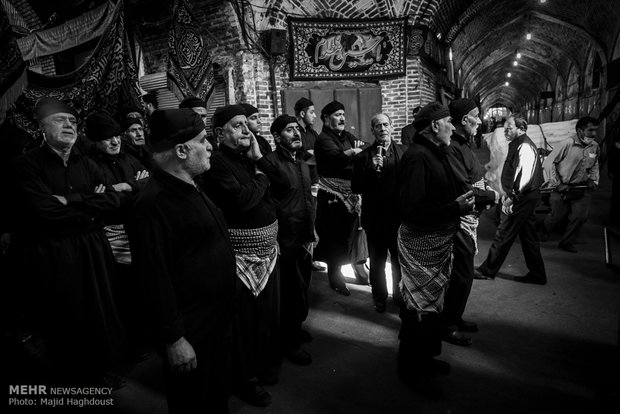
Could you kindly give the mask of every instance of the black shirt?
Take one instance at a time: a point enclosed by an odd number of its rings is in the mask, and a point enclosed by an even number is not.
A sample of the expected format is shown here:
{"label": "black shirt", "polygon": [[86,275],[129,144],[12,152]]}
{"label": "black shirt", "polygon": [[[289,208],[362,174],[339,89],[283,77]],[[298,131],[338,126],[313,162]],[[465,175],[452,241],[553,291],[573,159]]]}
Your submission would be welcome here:
{"label": "black shirt", "polygon": [[126,228],[130,239],[132,261],[140,286],[140,290],[149,324],[161,342],[171,343],[183,336],[192,343],[206,339],[225,330],[230,323],[234,306],[236,272],[234,251],[231,247],[225,222],[221,213],[203,192],[193,185],[185,182],[157,168],[149,182],[139,194],[134,205],[132,219]]}
{"label": "black shirt", "polygon": [[269,178],[264,174],[256,174],[257,166],[261,171],[272,173],[269,168],[273,168],[263,157],[256,162],[251,161],[244,153],[237,153],[225,145],[220,145],[219,151],[213,153],[211,159],[211,169],[203,174],[203,189],[224,214],[228,227],[246,229],[264,227],[276,221],[275,203],[269,191]]}
{"label": "black shirt", "polygon": [[304,160],[304,153],[297,151],[295,158],[286,150],[278,146],[275,151],[267,156],[265,160],[271,164],[282,173],[274,178],[270,175],[273,196],[278,201],[277,212],[279,228],[278,235],[278,241],[283,248],[294,248],[314,240],[315,200],[311,193],[311,185],[318,182],[318,177],[315,169]]}

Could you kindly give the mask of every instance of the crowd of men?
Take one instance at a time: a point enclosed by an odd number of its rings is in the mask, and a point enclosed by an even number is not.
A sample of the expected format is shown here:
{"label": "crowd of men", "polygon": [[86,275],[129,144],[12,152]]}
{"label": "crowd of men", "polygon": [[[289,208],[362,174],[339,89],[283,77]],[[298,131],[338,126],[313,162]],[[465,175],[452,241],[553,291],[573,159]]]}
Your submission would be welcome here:
{"label": "crowd of men", "polygon": [[[312,364],[312,357],[302,346],[313,338],[302,326],[309,312],[308,293],[315,258],[326,262],[329,285],[337,294],[350,295],[340,266],[350,263],[361,225],[366,234],[373,304],[376,312],[385,313],[388,296],[385,268],[390,257],[393,300],[400,308],[398,376],[417,390],[433,398],[442,395],[437,376],[449,373],[450,365],[438,359],[443,341],[468,347],[477,324],[462,319],[474,278],[492,279],[498,272],[518,234],[529,272],[515,281],[542,285],[547,282],[539,241],[539,231],[550,232],[566,214],[570,221],[559,247],[574,252],[573,241],[587,214],[589,194],[598,184],[598,147],[595,140],[597,121],[591,118],[579,119],[576,136],[554,150],[542,165],[523,118],[512,114],[503,125],[509,149],[499,189],[491,189],[484,180],[484,171],[471,146],[481,122],[477,106],[470,99],[458,99],[445,106],[437,101],[415,109],[414,123],[406,127],[407,146],[395,141],[393,123],[387,113],[374,114],[369,126],[375,142],[365,143],[346,131],[345,105],[335,100],[321,108],[322,132],[312,129],[317,115],[312,101],[304,97],[295,104],[295,116],[279,115],[269,127],[276,149],[262,135],[258,108],[248,104],[222,106],[214,112],[211,131],[206,131],[206,102],[190,96],[176,109],[156,110],[156,102],[148,98],[146,114],[137,107],[118,120],[99,110],[85,120],[85,137],[78,137],[78,119],[72,106],[52,98],[41,98],[34,109],[44,138],[42,144],[7,162],[6,181],[16,193],[9,205],[11,221],[2,222],[3,244],[23,263],[21,284],[16,286],[13,313],[23,315],[45,342],[54,382],[97,384],[108,369],[124,357],[139,357],[145,346],[154,345],[161,356],[170,413],[227,412],[230,393],[255,406],[269,406],[272,397],[263,386],[277,384],[282,357],[302,366]],[[485,262],[474,270],[480,212],[496,205],[502,208],[501,221]],[[550,215],[540,227],[533,216],[544,183],[555,191]]]}

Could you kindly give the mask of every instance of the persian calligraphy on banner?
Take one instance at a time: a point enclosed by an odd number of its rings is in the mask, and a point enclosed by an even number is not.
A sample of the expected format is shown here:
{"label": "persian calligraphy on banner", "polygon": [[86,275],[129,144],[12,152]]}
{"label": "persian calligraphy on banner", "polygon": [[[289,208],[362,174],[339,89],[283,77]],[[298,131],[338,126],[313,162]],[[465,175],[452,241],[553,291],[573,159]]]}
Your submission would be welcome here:
{"label": "persian calligraphy on banner", "polygon": [[371,78],[400,76],[405,73],[406,51],[406,19],[336,20],[325,20],[294,18],[289,18],[291,80]]}
{"label": "persian calligraphy on banner", "polygon": [[214,85],[213,66],[206,46],[203,41],[197,22],[191,12],[186,0],[176,0],[173,12],[173,18],[168,37],[168,53],[169,57],[168,70],[169,75],[185,96],[194,96],[205,99],[211,94]]}

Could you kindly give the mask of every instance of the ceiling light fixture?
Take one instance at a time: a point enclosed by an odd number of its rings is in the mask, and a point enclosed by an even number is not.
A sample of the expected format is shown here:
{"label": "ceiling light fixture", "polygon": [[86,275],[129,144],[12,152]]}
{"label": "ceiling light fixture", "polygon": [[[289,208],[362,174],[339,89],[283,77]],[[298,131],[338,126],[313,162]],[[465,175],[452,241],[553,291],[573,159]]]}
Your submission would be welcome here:
{"label": "ceiling light fixture", "polygon": [[505,86],[509,86],[509,82],[505,82]]}
{"label": "ceiling light fixture", "polygon": [[526,35],[526,39],[529,40],[531,40],[532,36],[532,35],[529,31]]}
{"label": "ceiling light fixture", "polygon": [[516,59],[514,62],[513,60],[513,66],[518,66],[518,63]]}
{"label": "ceiling light fixture", "polygon": [[520,59],[522,56],[523,55],[519,52],[517,52],[516,57],[518,59]]}
{"label": "ceiling light fixture", "polygon": [[508,72],[507,75],[508,79],[509,78],[512,76],[510,72]]}

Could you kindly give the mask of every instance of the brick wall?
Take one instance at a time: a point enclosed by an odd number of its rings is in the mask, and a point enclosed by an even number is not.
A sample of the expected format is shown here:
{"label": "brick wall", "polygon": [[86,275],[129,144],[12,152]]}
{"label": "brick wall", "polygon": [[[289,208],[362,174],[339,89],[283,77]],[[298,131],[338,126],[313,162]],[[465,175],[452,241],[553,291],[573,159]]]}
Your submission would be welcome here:
{"label": "brick wall", "polygon": [[[396,132],[411,121],[411,112],[414,107],[437,100],[436,79],[432,69],[416,57],[407,59],[406,76],[369,82],[346,80],[335,82],[294,82],[289,80],[289,68],[285,57],[278,57],[274,65],[276,88],[275,95],[271,87],[268,60],[255,50],[250,50],[241,37],[240,30],[236,15],[229,2],[208,2],[204,4],[199,1],[191,1],[194,6],[193,12],[201,26],[203,39],[211,50],[212,58],[222,66],[222,71],[232,67],[234,86],[234,96],[227,97],[229,103],[246,102],[258,107],[260,111],[263,136],[269,137],[269,127],[274,120],[274,94],[277,101],[278,114],[283,113],[280,90],[288,88],[309,88],[325,86],[354,87],[375,86],[379,84],[381,88],[383,109],[393,120]],[[151,73],[165,71],[167,62],[167,34],[170,23],[169,19],[156,26],[144,26],[139,29],[139,39],[144,51],[145,73]],[[357,17],[380,17],[379,10],[369,1],[356,2],[341,0],[336,3],[330,3],[330,7],[336,14],[353,15]],[[253,17],[258,20],[257,31],[275,27],[285,28],[286,15],[282,13],[269,14],[265,9],[255,8]],[[282,2],[282,10],[295,10],[297,16],[304,12],[311,17],[324,12],[315,8],[316,2],[310,3],[292,0]]]}

